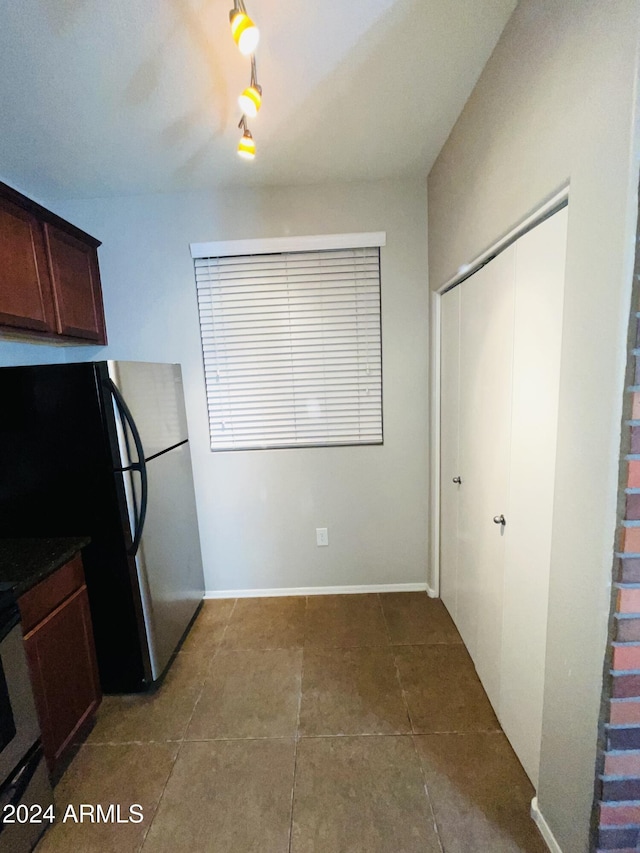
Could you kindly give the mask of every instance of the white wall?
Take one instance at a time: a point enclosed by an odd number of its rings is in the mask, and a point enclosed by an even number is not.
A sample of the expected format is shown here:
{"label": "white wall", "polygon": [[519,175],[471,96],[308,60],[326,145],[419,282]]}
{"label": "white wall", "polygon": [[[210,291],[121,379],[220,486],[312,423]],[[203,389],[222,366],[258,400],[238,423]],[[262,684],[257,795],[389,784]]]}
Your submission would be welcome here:
{"label": "white wall", "polygon": [[619,445],[627,326],[630,303],[638,177],[635,114],[639,4],[633,0],[521,0],[428,179],[430,284],[437,289],[463,264],[470,261],[570,179],[569,222],[546,674],[539,798],[541,809],[564,853],[584,853],[588,847],[589,817],[593,793],[597,727],[613,558]]}
{"label": "white wall", "polygon": [[[426,582],[427,563],[428,449],[428,303],[425,193],[420,182],[380,182],[285,189],[242,190],[215,194],[163,195],[50,204],[56,211],[103,241],[100,253],[109,347],[68,350],[68,357],[179,361],[183,366],[206,580],[208,590],[284,588]],[[193,270],[188,243],[213,240],[380,230],[387,232],[387,246],[381,250],[385,446],[211,453],[208,448],[207,418]],[[330,547],[316,547],[315,527],[329,527]]]}
{"label": "white wall", "polygon": [[[27,343],[15,336],[7,336],[3,334],[0,338],[0,367],[21,365],[61,363],[65,361],[65,348],[43,344]],[[78,350],[74,347],[74,351]]]}

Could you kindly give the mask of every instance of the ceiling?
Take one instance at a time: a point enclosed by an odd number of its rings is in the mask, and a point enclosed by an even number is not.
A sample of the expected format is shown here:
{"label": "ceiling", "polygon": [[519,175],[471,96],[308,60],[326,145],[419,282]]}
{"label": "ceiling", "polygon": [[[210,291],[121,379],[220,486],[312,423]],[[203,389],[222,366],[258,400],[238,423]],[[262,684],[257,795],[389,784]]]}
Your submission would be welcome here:
{"label": "ceiling", "polygon": [[244,0],[262,32],[256,58],[264,99],[260,114],[250,124],[259,151],[254,162],[241,161],[234,152],[239,138],[237,95],[249,82],[249,61],[235,49],[228,25],[229,0],[2,0],[0,39],[0,179],[40,197],[91,197],[177,191],[239,185],[286,185],[426,175],[459,114],[516,3],[507,0]]}

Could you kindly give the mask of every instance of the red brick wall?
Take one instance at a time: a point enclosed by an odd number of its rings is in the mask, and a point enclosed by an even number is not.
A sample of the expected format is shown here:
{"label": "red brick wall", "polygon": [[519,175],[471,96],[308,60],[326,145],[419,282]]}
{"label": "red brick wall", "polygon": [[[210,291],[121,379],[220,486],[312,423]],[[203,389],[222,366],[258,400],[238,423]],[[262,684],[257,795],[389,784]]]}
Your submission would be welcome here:
{"label": "red brick wall", "polygon": [[[607,651],[600,755],[596,788],[596,843],[598,851],[629,853],[640,850],[640,313],[634,313],[631,320],[629,353],[622,439],[622,449],[619,542],[614,579],[610,647]],[[638,284],[640,269],[640,252],[636,253],[633,305],[639,307]]]}

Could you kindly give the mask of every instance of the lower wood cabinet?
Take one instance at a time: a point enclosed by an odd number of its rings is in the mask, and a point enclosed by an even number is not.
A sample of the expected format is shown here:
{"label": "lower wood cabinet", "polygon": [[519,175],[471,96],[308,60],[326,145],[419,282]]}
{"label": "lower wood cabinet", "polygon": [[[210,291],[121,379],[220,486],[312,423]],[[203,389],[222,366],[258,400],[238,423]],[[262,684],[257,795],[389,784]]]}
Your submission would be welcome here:
{"label": "lower wood cabinet", "polygon": [[25,645],[35,699],[41,727],[43,747],[49,769],[52,773],[74,741],[75,736],[96,710],[101,699],[88,599],[80,557],[74,559],[21,597],[19,603],[22,615]]}

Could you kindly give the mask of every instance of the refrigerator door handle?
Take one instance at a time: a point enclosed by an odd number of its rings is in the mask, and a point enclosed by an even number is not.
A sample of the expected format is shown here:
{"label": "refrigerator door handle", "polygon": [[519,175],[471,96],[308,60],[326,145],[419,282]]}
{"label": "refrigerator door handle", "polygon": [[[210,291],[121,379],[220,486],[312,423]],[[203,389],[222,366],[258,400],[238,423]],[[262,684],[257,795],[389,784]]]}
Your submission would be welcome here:
{"label": "refrigerator door handle", "polygon": [[135,556],[139,547],[146,517],[148,498],[148,481],[145,457],[140,435],[132,415],[119,389],[112,380],[108,379],[108,386],[122,419],[129,427],[135,444],[138,461],[122,470],[139,472],[141,479],[141,496],[140,509],[131,546],[127,552],[129,556]]}

